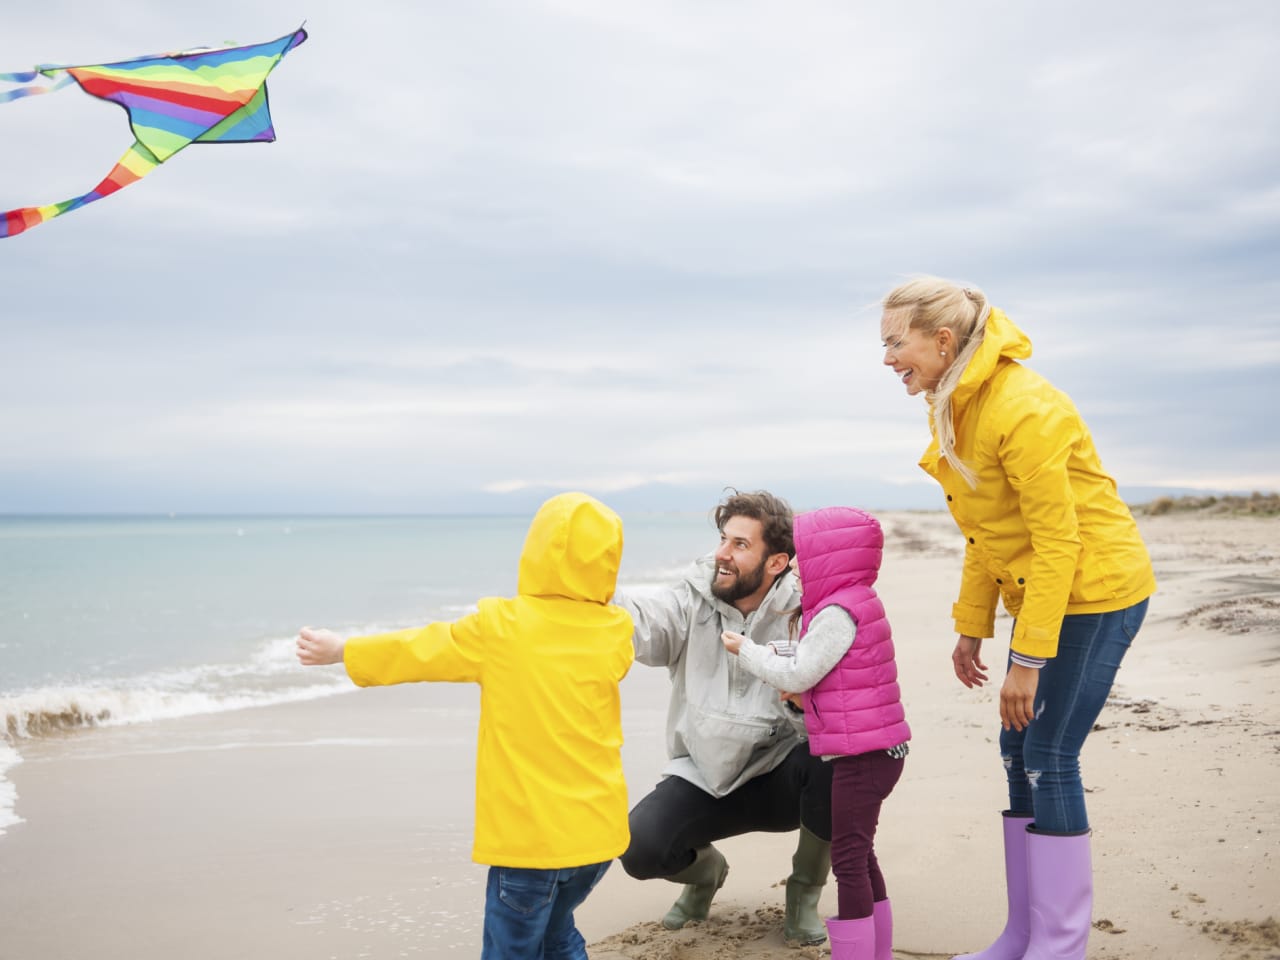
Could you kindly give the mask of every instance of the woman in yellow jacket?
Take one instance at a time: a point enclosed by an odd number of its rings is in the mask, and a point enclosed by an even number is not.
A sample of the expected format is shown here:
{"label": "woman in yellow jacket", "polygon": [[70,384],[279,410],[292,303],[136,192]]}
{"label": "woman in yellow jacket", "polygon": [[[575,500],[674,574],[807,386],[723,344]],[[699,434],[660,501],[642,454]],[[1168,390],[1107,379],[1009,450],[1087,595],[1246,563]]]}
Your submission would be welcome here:
{"label": "woman in yellow jacket", "polygon": [[1030,340],[978,290],[927,277],[904,283],[884,297],[881,328],[885,360],[912,396],[923,393],[929,402],[932,442],[919,463],[943,488],[948,506],[966,542],[962,582],[953,616],[959,637],[951,659],[957,678],[968,687],[981,686],[988,678],[980,653],[982,640],[993,635],[997,598],[1015,619],[1007,671],[1000,697],[1000,747],[1008,780],[1010,809],[1003,814],[1008,912],[1006,928],[989,948],[964,957],[978,960],[1083,960],[1091,922],[1092,882],[1088,823],[1079,768],[1080,750],[1106,700],[1121,660],[1142,623],[1155,582],[1150,559],[1133,519],[1101,465],[1089,431],[1069,398],[1019,362],[1031,355]]}
{"label": "woman in yellow jacket", "polygon": [[632,622],[626,610],[611,604],[623,546],[622,522],[610,508],[582,493],[565,493],[545,502],[533,519],[521,554],[516,598],[481,598],[477,611],[452,622],[343,641],[329,630],[302,629],[297,642],[298,658],[305,666],[343,662],[351,679],[361,687],[419,681],[475,682],[481,689],[473,860],[491,865],[487,882],[482,960],[587,960],[584,942],[572,914],[629,843],[628,804],[620,751],[622,740],[619,683],[633,663]]}

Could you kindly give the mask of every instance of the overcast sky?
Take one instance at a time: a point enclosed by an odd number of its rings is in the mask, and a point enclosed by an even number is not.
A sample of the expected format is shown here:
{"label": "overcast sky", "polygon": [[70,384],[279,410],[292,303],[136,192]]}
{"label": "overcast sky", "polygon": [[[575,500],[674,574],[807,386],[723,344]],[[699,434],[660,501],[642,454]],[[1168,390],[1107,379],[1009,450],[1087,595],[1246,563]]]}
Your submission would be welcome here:
{"label": "overcast sky", "polygon": [[[1280,488],[1280,4],[1258,2],[725,2],[224,0],[218,3],[44,1],[7,8],[0,36],[0,72],[279,37],[306,20],[311,39],[288,55],[268,81],[277,143],[191,147],[124,192],[0,243],[0,511],[380,511],[523,510],[552,489],[581,488],[629,508],[707,507],[725,485],[771,488],[799,505],[942,506],[936,489],[915,463],[927,440],[925,410],[881,364],[877,300],[904,277],[927,272],[980,285],[1033,339],[1032,365],[1074,397],[1122,491],[1162,485],[1244,490]],[[133,140],[121,109],[73,89],[0,105],[0,210],[65,200],[93,187]]]}

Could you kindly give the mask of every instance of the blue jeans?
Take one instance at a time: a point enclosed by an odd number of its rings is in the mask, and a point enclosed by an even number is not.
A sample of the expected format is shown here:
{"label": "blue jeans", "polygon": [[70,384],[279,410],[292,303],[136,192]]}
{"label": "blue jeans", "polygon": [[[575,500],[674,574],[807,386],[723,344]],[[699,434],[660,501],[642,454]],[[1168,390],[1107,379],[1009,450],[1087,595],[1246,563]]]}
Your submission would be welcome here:
{"label": "blue jeans", "polygon": [[611,861],[586,866],[547,870],[491,866],[488,872],[481,960],[587,960],[585,941],[575,926],[573,913],[604,875]]}
{"label": "blue jeans", "polygon": [[1074,834],[1089,830],[1079,763],[1080,751],[1107,699],[1122,660],[1146,615],[1148,601],[1109,613],[1069,615],[1063,618],[1057,654],[1040,671],[1034,706],[1034,720],[1021,731],[1001,730],[999,744],[1008,780],[1010,810],[1016,814],[1034,816],[1036,830],[1053,833]]}

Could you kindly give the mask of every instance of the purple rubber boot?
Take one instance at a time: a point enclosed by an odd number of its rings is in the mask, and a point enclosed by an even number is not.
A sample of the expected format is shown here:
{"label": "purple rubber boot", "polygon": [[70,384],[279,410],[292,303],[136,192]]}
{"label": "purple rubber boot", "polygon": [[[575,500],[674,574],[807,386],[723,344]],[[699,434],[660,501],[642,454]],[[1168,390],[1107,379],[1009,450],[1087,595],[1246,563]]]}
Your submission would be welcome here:
{"label": "purple rubber boot", "polygon": [[826,923],[831,951],[831,960],[873,960],[876,942],[874,916],[869,916],[853,920],[826,919]]}
{"label": "purple rubber boot", "polygon": [[1028,864],[1030,899],[1030,939],[1024,960],[1085,960],[1087,943],[1091,926],[1092,900],[1092,873],[1089,831],[1071,835],[1038,833],[1028,830]]}
{"label": "purple rubber boot", "polygon": [[993,943],[982,951],[958,956],[953,960],[1022,960],[1029,941],[1030,924],[1028,892],[1027,829],[1033,822],[1033,818],[1004,811],[1002,815],[1007,901],[1007,919],[1005,928]]}
{"label": "purple rubber boot", "polygon": [[890,901],[887,899],[873,903],[873,923],[875,938],[875,946],[871,960],[893,960],[892,950],[893,932],[893,919]]}

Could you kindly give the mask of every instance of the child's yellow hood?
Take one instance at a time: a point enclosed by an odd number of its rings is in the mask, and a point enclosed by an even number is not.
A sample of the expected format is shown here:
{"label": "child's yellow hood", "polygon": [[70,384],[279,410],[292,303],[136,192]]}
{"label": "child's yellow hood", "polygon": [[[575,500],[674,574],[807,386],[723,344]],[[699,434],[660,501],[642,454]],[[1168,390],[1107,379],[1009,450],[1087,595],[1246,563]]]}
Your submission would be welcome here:
{"label": "child's yellow hood", "polygon": [[557,495],[543,504],[533,519],[521,554],[517,591],[522,596],[557,597],[606,603],[613,597],[623,546],[622,520],[608,507],[586,494],[573,492]]}

